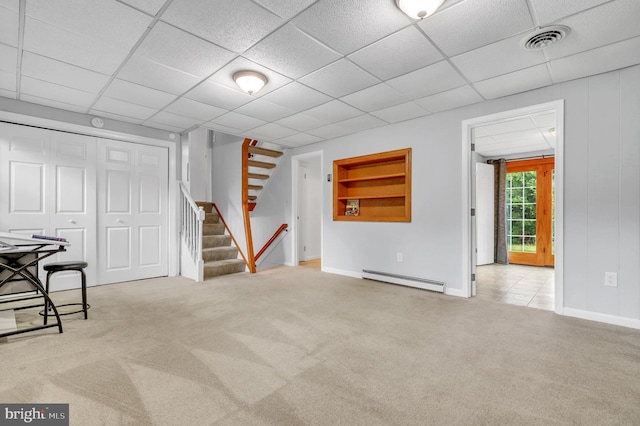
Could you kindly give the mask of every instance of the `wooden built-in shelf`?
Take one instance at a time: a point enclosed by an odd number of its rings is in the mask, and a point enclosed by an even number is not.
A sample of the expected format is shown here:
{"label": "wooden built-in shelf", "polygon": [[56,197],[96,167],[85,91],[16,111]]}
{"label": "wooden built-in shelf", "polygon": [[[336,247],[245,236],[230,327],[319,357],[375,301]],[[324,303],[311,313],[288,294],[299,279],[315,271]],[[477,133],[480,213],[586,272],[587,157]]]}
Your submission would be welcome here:
{"label": "wooden built-in shelf", "polygon": [[[334,179],[333,192],[333,220],[350,221],[370,221],[411,222],[411,148],[398,150],[338,160],[334,161],[333,170]],[[358,200],[359,210],[357,215],[347,215],[347,200]]]}

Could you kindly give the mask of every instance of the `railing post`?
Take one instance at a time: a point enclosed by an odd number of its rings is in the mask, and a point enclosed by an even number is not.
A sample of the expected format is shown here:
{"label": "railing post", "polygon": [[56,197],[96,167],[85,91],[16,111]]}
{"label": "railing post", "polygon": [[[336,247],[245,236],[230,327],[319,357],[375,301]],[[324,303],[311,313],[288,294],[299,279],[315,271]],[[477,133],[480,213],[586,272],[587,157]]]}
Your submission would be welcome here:
{"label": "railing post", "polygon": [[255,273],[256,269],[253,242],[251,229],[248,196],[248,149],[251,139],[246,138],[243,143],[242,148],[242,201],[245,232],[247,249],[248,265],[250,273]]}

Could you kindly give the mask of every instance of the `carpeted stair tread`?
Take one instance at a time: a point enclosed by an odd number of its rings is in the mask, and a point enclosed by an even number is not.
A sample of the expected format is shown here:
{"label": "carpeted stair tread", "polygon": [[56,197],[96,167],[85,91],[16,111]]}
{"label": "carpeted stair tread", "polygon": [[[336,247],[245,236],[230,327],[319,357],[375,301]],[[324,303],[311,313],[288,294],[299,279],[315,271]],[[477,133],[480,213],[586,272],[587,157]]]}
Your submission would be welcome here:
{"label": "carpeted stair tread", "polygon": [[205,222],[203,226],[203,235],[207,236],[210,235],[223,235],[225,232],[225,228],[224,224],[220,223],[207,223]]}
{"label": "carpeted stair tread", "polygon": [[224,246],[229,246],[231,243],[231,237],[226,234],[222,235],[203,235],[202,241],[202,245],[203,249]]}
{"label": "carpeted stair tread", "polygon": [[203,249],[203,260],[206,262],[221,260],[236,259],[238,258],[238,252],[237,248],[230,246],[220,246],[211,248]]}
{"label": "carpeted stair tread", "polygon": [[225,260],[222,260],[207,262],[204,265],[204,278],[206,279],[222,275],[226,275],[235,273],[244,272],[246,265],[242,259],[229,259]]}

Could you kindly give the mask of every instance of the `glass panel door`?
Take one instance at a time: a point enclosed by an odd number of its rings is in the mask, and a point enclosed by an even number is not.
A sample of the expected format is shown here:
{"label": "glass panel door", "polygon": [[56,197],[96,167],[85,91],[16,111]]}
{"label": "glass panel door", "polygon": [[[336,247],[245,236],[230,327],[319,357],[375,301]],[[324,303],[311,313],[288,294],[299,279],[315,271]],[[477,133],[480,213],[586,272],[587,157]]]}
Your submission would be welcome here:
{"label": "glass panel door", "polygon": [[553,266],[554,197],[553,184],[553,158],[507,162],[506,201],[507,233],[507,245],[510,263]]}

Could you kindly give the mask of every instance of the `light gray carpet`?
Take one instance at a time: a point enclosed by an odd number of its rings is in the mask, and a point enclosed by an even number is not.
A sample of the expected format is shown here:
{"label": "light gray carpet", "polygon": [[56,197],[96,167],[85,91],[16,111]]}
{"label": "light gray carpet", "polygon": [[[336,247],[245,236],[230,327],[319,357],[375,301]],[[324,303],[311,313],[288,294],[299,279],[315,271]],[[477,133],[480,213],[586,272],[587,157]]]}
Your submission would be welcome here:
{"label": "light gray carpet", "polygon": [[[278,267],[255,275],[241,274],[195,283],[183,278],[163,278],[89,288],[90,318],[66,317],[62,336],[52,329],[11,338],[0,344],[0,402],[70,403],[71,425],[268,425],[407,425],[640,424],[640,331],[558,316],[550,312],[476,299],[466,300],[409,288],[328,274],[308,268]],[[78,292],[62,292],[54,294],[59,303],[79,298]]]}

